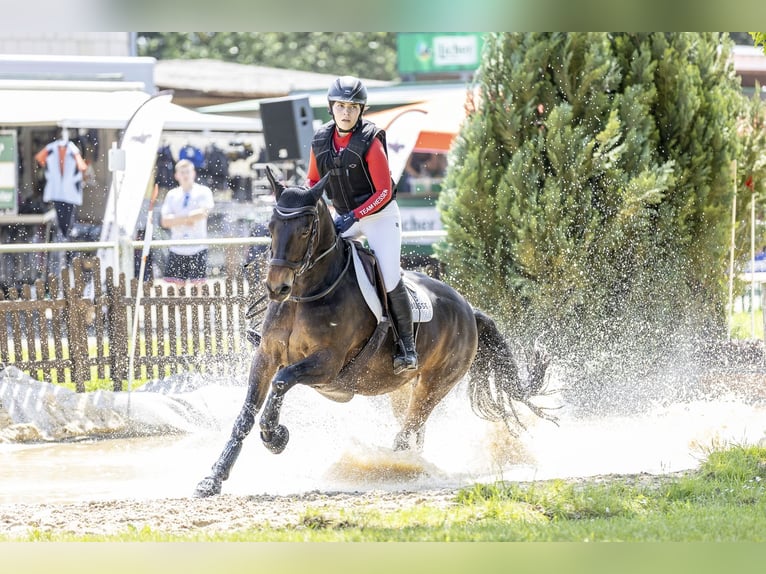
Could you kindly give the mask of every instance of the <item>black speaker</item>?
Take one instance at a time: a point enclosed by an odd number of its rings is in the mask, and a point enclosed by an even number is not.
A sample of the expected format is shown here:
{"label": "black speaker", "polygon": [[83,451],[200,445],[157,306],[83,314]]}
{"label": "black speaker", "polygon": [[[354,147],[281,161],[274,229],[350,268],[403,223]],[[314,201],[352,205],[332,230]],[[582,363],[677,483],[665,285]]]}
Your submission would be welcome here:
{"label": "black speaker", "polygon": [[266,151],[267,161],[273,162],[287,160],[302,160],[308,164],[310,146],[314,131],[313,126],[313,111],[309,104],[309,98],[305,96],[289,97],[266,99],[260,101],[260,112],[263,128]]}

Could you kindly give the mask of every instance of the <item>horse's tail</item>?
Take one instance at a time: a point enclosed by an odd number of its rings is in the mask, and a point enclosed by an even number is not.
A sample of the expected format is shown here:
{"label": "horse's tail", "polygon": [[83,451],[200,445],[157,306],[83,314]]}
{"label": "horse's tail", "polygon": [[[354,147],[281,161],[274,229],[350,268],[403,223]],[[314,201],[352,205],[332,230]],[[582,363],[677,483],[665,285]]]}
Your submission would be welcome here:
{"label": "horse's tail", "polygon": [[549,358],[543,350],[536,346],[528,358],[527,368],[529,375],[525,383],[520,377],[518,369],[509,346],[492,319],[480,310],[475,309],[474,313],[478,332],[478,346],[477,353],[469,373],[469,387],[471,406],[477,415],[487,420],[504,422],[510,427],[510,416],[523,428],[512,401],[522,402],[540,417],[550,420],[556,420],[530,401],[534,395],[545,394],[546,371],[549,364]]}

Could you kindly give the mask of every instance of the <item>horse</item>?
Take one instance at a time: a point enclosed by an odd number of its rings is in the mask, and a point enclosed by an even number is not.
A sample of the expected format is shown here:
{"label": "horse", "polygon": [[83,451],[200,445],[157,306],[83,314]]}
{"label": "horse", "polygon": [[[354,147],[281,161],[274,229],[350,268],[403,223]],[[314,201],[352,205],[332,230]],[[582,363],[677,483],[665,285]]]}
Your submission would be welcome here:
{"label": "horse", "polygon": [[391,329],[370,310],[359,288],[355,274],[350,269],[352,242],[338,236],[329,208],[322,197],[327,175],[312,187],[286,186],[278,181],[269,166],[266,170],[276,201],[268,227],[271,237],[270,258],[264,283],[269,298],[250,368],[245,401],[236,419],[228,442],[208,475],[197,484],[194,496],[205,497],[219,494],[261,409],[260,437],[264,445],[275,454],[282,452],[290,439],[288,429],[278,421],[285,394],[297,384],[307,385],[332,401],[347,402],[355,395],[374,396],[410,388],[409,401],[393,446],[396,451],[423,447],[424,425],[436,405],[468,373],[470,401],[475,413],[486,420],[521,424],[512,401],[526,404],[537,416],[555,420],[529,399],[544,392],[548,355],[538,346],[527,358],[529,377],[523,383],[509,347],[490,316],[474,307],[451,286],[417,271],[403,271],[404,280],[426,292],[434,310],[432,320],[416,324],[416,345],[420,364],[416,370],[393,373],[392,357],[395,341]]}

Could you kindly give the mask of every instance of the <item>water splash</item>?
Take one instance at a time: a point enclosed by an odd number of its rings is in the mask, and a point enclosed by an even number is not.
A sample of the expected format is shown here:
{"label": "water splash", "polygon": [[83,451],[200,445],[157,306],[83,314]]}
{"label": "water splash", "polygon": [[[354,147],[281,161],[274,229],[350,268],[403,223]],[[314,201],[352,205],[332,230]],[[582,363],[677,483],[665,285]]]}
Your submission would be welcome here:
{"label": "water splash", "polygon": [[[386,397],[356,397],[346,404],[332,403],[308,388],[296,387],[287,395],[280,421],[290,429],[291,441],[283,454],[273,455],[261,445],[256,429],[246,441],[229,480],[224,483],[224,493],[239,495],[269,494],[287,495],[318,490],[410,490],[463,486],[479,481],[567,478],[612,473],[662,473],[697,467],[707,447],[728,443],[754,443],[763,439],[766,428],[765,405],[746,396],[718,394],[715,398],[660,404],[633,414],[586,415],[566,406],[559,411],[559,427],[530,414],[523,419],[528,429],[513,439],[498,425],[481,420],[471,411],[465,383],[459,384],[435,410],[428,424],[422,454],[395,453],[390,449],[398,427]],[[51,502],[118,499],[143,499],[190,496],[198,480],[206,475],[226,442],[245,395],[244,383],[225,385],[202,378],[202,383],[163,394],[160,389],[132,394],[133,429],[143,429],[144,436],[95,440],[86,433],[66,442],[0,443],[0,502]],[[101,402],[111,395],[118,414],[125,394],[106,393]],[[1,392],[5,412],[11,406]]]}

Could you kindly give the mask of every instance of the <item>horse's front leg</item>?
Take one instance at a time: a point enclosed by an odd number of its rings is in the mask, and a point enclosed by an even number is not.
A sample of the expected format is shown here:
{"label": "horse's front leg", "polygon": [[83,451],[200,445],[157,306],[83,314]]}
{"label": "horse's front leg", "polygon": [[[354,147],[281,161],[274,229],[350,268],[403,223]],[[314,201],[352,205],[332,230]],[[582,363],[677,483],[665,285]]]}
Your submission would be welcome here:
{"label": "horse's front leg", "polygon": [[270,367],[262,354],[256,353],[252,363],[250,371],[247,395],[242,408],[235,421],[230,438],[216,462],[212,466],[210,474],[199,482],[193,494],[197,497],[207,497],[221,493],[222,482],[228,478],[231,469],[239,455],[245,438],[253,428],[256,416],[263,403],[270,385],[261,383],[267,381],[269,376],[274,370]]}
{"label": "horse's front leg", "polygon": [[311,386],[326,383],[334,377],[339,369],[332,368],[336,363],[330,354],[324,351],[315,353],[296,363],[280,369],[275,375],[260,419],[261,438],[264,444],[272,453],[279,454],[284,450],[289,440],[289,432],[284,425],[279,424],[280,413],[285,394],[291,388],[299,383]]}

